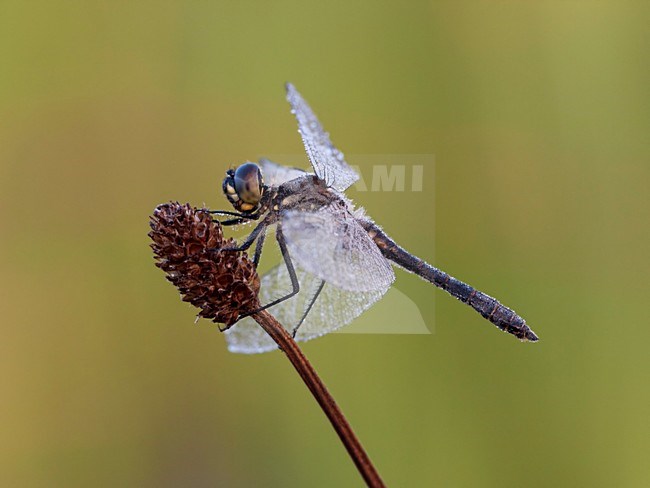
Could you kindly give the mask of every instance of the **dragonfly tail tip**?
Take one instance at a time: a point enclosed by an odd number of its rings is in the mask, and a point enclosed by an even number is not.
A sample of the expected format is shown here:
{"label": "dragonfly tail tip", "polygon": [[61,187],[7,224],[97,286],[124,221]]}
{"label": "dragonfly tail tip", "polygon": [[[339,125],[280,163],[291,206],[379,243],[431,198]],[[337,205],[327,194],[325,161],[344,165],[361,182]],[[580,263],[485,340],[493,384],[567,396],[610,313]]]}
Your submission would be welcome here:
{"label": "dragonfly tail tip", "polygon": [[525,334],[522,338],[521,340],[524,342],[536,342],[540,339],[539,338],[531,329],[528,329]]}

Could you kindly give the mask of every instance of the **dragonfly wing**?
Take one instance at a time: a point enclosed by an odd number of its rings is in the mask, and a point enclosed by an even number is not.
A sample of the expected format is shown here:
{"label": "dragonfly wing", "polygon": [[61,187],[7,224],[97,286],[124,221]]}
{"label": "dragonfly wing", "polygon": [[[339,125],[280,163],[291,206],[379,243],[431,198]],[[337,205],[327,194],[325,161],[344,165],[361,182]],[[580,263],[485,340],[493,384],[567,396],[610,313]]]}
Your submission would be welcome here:
{"label": "dragonfly wing", "polygon": [[264,184],[273,187],[302,176],[307,173],[303,170],[296,168],[280,165],[265,158],[261,158],[258,163],[262,172]]}
{"label": "dragonfly wing", "polygon": [[350,214],[347,208],[338,204],[333,204],[313,212],[291,210],[281,213],[281,228],[286,241],[290,256],[298,266],[328,283],[344,290],[355,292],[364,292],[381,290],[385,292],[394,280],[394,273],[388,260],[384,258],[377,246],[354,216]]}
{"label": "dragonfly wing", "polygon": [[293,85],[289,83],[286,85],[287,99],[297,120],[299,132],[302,138],[306,151],[317,176],[325,181],[330,186],[342,192],[359,179],[359,175],[346,163],[344,156],[332,143],[327,132],[326,133],[310,107]]}
{"label": "dragonfly wing", "polygon": [[[326,283],[298,331],[296,340],[305,341],[318,337],[350,323],[384,294],[385,290],[378,290],[363,292],[349,292]],[[300,321],[321,284],[321,279],[298,267],[296,271],[300,286],[300,291],[297,295],[268,309],[290,333]],[[238,322],[225,332],[229,351],[237,353],[261,353],[277,349],[277,345],[252,318],[248,317]],[[291,291],[291,282],[285,263],[280,263],[261,278],[260,299],[261,303],[268,303]]]}

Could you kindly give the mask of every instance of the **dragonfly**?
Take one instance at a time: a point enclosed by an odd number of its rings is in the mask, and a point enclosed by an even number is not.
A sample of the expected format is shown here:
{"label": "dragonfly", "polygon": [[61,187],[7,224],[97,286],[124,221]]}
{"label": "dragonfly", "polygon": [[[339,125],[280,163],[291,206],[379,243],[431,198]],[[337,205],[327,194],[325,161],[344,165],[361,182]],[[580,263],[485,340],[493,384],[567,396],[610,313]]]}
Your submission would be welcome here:
{"label": "dragonfly", "polygon": [[277,349],[276,345],[249,315],[266,308],[300,341],[306,341],[333,331],[351,322],[383,296],[395,281],[394,265],[415,274],[468,305],[497,327],[523,341],[537,341],[538,337],[514,311],[488,295],[438,269],[399,246],[360,208],[356,208],[344,192],[360,177],[346,162],[343,154],[335,147],[311,108],[293,85],[287,83],[286,96],[297,121],[299,131],[313,172],[277,164],[267,159],[246,163],[227,171],[222,186],[223,193],[235,210],[215,210],[213,214],[226,216],[221,225],[256,224],[248,236],[232,250],[247,251],[255,244],[253,259],[255,266],[259,264],[267,232],[273,228],[283,261],[262,276],[260,291],[261,308],[250,312],[233,325],[224,329],[229,351],[241,353],[258,353]]}

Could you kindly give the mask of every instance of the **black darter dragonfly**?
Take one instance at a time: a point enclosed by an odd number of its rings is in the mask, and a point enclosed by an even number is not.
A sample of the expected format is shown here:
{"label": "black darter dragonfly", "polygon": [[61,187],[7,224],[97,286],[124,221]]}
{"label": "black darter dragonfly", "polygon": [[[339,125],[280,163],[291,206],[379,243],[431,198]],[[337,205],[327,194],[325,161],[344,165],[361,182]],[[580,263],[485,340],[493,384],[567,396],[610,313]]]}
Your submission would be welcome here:
{"label": "black darter dragonfly", "polygon": [[[349,323],[384,295],[395,279],[392,265],[396,265],[416,274],[470,306],[500,329],[524,341],[538,341],[537,337],[520,316],[491,297],[456,279],[409,253],[398,245],[360,209],[356,209],[343,192],[360,178],[346,162],[343,155],[331,142],[312,110],[292,84],[286,84],[287,98],[298,123],[298,128],[314,172],[309,173],[299,169],[281,166],[263,158],[258,164],[248,162],[228,171],[223,183],[223,192],[236,211],[216,211],[212,213],[231,216],[222,225],[234,225],[255,221],[259,222],[237,249],[247,251],[255,242],[254,263],[259,263],[266,233],[270,226],[275,226],[275,234],[284,262],[267,272],[261,279],[260,300],[298,340],[305,341],[332,331]],[[255,353],[276,349],[276,345],[250,317],[241,320],[226,331],[229,351],[245,353]]]}

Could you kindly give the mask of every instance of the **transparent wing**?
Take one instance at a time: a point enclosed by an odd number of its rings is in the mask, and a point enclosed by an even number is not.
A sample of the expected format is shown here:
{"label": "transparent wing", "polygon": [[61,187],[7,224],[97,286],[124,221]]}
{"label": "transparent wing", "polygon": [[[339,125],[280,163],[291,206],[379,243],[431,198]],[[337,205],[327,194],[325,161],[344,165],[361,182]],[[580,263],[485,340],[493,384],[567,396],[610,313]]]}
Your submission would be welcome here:
{"label": "transparent wing", "polygon": [[394,274],[391,265],[365,230],[343,205],[333,204],[313,212],[304,212],[293,210],[283,212],[281,216],[282,233],[285,237],[290,256],[295,264],[310,273],[343,290],[358,292],[381,290],[385,291],[394,281]]}
{"label": "transparent wing", "polygon": [[258,163],[262,172],[264,183],[269,186],[278,186],[283,183],[299,177],[305,175],[306,171],[296,168],[280,165],[262,157]]}
{"label": "transparent wing", "polygon": [[[366,292],[348,292],[326,283],[313,306],[298,331],[296,341],[306,341],[321,336],[348,324],[384,295],[385,289]],[[298,324],[321,283],[321,279],[299,268],[295,268],[301,288],[297,295],[268,309],[289,332]],[[240,353],[261,353],[277,349],[277,345],[252,318],[248,317],[238,322],[225,332],[229,352]],[[267,303],[284,295],[291,290],[291,282],[285,264],[281,263],[263,276],[261,281],[260,298],[261,303]]]}
{"label": "transparent wing", "polygon": [[330,186],[342,192],[359,179],[359,175],[347,164],[342,153],[334,146],[330,140],[328,133],[326,133],[312,110],[292,84],[288,83],[286,87],[287,93],[287,99],[298,122],[298,126],[306,151],[317,176],[325,181]]}

